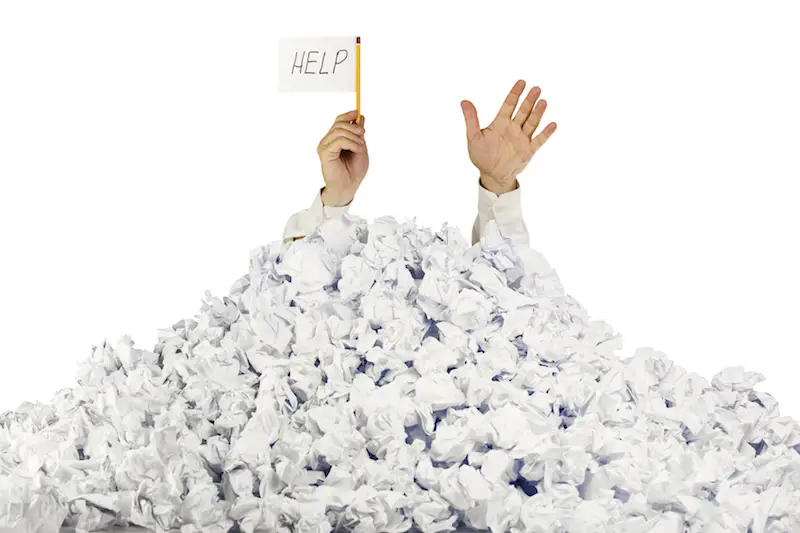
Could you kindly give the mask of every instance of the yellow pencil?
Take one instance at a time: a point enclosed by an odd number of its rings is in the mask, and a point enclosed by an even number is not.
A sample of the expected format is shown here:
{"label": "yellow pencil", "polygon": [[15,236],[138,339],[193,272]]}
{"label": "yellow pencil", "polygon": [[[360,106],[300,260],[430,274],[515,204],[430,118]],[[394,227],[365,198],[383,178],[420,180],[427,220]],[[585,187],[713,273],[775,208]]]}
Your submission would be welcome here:
{"label": "yellow pencil", "polygon": [[360,108],[360,37],[356,37],[355,57],[356,93],[356,97],[357,123],[360,123],[361,119]]}

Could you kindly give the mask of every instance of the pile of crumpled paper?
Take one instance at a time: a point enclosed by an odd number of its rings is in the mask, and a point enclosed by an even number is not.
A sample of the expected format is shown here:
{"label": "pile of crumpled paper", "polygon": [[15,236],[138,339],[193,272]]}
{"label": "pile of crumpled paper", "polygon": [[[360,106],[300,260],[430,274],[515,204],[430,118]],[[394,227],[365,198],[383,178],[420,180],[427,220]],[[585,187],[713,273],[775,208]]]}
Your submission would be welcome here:
{"label": "pile of crumpled paper", "polygon": [[769,533],[800,532],[800,424],[780,414],[772,396],[752,389],[764,376],[738,368],[723,370],[710,381],[675,364],[662,353],[642,347],[632,358],[620,359],[621,337],[565,293],[556,273],[536,251],[510,244],[493,224],[483,241],[470,248],[457,229],[446,225],[439,232],[385,217],[371,222],[347,215],[329,220],[303,241],[265,246],[252,254],[249,270],[222,299],[208,295],[199,314],[161,331],[153,352],[136,348],[130,338],[96,347],[79,371],[77,387],[58,391],[50,404],[26,403],[0,417],[0,531],[56,533],[63,524],[84,532],[129,523],[159,531],[179,528],[182,533],[240,531],[301,532],[447,532],[461,528],[522,533],[712,533],[735,532]]}

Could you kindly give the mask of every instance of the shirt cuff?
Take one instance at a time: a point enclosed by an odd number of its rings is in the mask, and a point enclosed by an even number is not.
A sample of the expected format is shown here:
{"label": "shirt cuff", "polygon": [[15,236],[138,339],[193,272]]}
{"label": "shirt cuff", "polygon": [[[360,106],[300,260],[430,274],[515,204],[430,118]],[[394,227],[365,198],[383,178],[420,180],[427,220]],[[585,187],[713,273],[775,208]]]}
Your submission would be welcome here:
{"label": "shirt cuff", "polygon": [[481,185],[479,179],[479,195],[478,210],[479,216],[485,220],[495,220],[500,227],[517,224],[522,217],[521,196],[521,187],[518,182],[516,189],[504,194],[498,195],[486,189]]}
{"label": "shirt cuff", "polygon": [[351,204],[345,206],[335,207],[325,206],[322,201],[321,196],[322,189],[319,190],[310,207],[294,214],[290,219],[286,225],[283,237],[284,243],[297,239],[305,237],[315,230],[324,220],[344,214],[348,212]]}
{"label": "shirt cuff", "polygon": [[324,205],[321,198],[323,187],[318,193],[312,205],[312,209],[318,209],[317,205],[322,208],[323,218],[324,219],[332,218],[344,214],[348,212],[352,203],[352,201],[348,204],[344,206],[333,207]]}

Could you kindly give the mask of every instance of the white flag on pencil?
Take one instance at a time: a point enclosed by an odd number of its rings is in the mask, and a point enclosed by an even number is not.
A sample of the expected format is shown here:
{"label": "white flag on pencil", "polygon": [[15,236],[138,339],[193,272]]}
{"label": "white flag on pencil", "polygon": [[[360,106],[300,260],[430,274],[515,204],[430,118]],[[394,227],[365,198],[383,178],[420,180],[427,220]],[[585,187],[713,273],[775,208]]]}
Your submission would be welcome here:
{"label": "white flag on pencil", "polygon": [[305,38],[285,38],[279,40],[279,92],[356,92],[356,37],[307,37]]}

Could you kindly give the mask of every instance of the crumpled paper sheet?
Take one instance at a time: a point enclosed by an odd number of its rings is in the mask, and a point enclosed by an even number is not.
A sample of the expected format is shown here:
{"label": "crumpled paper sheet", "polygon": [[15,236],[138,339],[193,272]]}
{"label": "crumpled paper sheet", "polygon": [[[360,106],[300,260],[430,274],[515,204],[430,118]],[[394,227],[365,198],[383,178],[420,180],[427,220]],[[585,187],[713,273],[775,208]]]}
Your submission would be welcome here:
{"label": "crumpled paper sheet", "polygon": [[661,352],[641,347],[632,358],[620,359],[621,337],[565,293],[557,274],[537,251],[517,247],[501,237],[494,223],[481,243],[470,248],[457,230],[446,225],[437,231],[385,217],[369,223],[348,215],[327,221],[306,239],[285,245],[276,242],[253,252],[248,273],[234,284],[228,297],[207,297],[198,315],[162,330],[153,351],[136,348],[130,337],[96,346],[77,374],[78,386],[57,392],[50,404],[26,403],[0,417],[0,530],[17,533],[55,533],[63,523],[81,533],[124,524],[185,533],[225,532],[237,525],[242,532],[448,532],[460,528],[521,533],[567,532],[574,533],[779,533],[800,531],[800,425],[781,415],[774,397],[753,388],[764,376],[738,368],[725,369],[709,381],[676,365]]}

